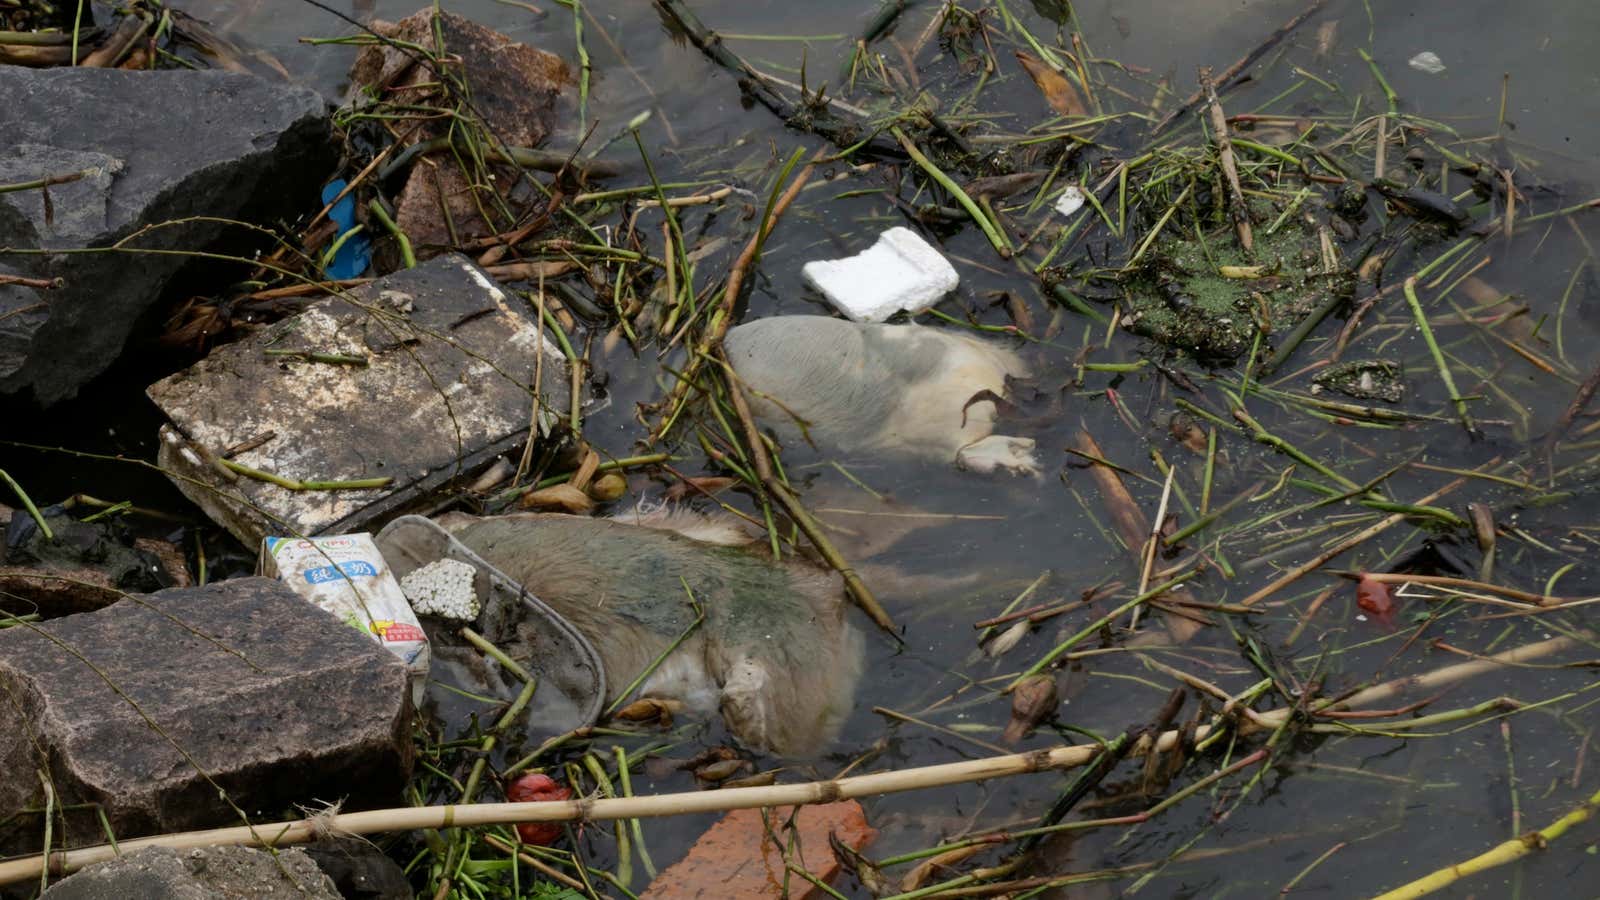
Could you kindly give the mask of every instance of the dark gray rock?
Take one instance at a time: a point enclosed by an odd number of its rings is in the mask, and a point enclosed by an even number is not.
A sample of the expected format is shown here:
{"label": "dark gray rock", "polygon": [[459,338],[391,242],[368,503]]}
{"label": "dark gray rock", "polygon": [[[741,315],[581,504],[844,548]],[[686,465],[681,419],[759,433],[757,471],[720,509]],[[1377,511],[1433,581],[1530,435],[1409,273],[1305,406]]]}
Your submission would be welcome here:
{"label": "dark gray rock", "polygon": [[[0,393],[30,392],[44,405],[69,397],[117,358],[130,334],[189,260],[185,256],[128,252],[34,253],[107,247],[148,225],[199,216],[273,222],[275,217],[312,206],[331,162],[324,102],[314,91],[227,72],[161,71],[149,72],[72,68],[39,70],[0,66],[0,186],[77,175],[50,188],[0,192],[0,272],[63,280],[57,290],[0,285]],[[243,249],[262,244],[260,236],[216,222],[190,222],[145,233],[125,246],[159,250]]]}
{"label": "dark gray rock", "polygon": [[[392,805],[409,774],[411,754],[407,676],[403,663],[372,640],[270,579],[250,578],[130,597],[102,610],[0,630],[0,773],[0,853],[38,852],[43,829],[37,811],[45,804],[38,772],[49,774],[57,808],[99,803],[118,838],[239,823],[239,815],[219,794],[254,818],[281,818],[295,803],[308,806],[344,799],[348,808]],[[55,835],[71,847],[104,841],[103,830],[91,810],[78,809],[57,820]]]}
{"label": "dark gray rock", "polygon": [[48,888],[40,900],[342,900],[334,885],[306,854],[295,848],[280,849],[275,855],[241,846],[180,850],[152,846],[102,863],[94,864]]}
{"label": "dark gray rock", "polygon": [[402,867],[368,840],[360,837],[336,837],[304,845],[300,848],[311,858],[332,881],[346,900],[412,900],[414,893]]}

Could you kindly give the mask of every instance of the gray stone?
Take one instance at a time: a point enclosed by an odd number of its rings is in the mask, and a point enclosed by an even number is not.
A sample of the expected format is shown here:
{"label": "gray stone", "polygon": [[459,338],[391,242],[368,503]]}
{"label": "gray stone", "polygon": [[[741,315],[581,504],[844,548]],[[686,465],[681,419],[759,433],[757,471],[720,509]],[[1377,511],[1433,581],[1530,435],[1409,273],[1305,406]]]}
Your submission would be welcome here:
{"label": "gray stone", "polygon": [[[279,216],[312,206],[332,161],[324,101],[311,90],[227,72],[162,71],[144,72],[75,68],[36,70],[0,65],[0,186],[78,174],[47,189],[0,192],[0,272],[62,280],[54,290],[0,284],[0,393],[30,392],[44,405],[69,397],[116,359],[130,335],[189,259],[185,256],[122,252],[35,253],[107,247],[148,225],[200,216],[273,222]],[[126,245],[143,249],[240,252],[262,243],[261,237],[217,222],[192,221],[147,232]]]}
{"label": "gray stone", "polygon": [[93,864],[48,888],[40,900],[342,900],[339,892],[311,858],[297,848],[283,848],[275,854],[243,847],[217,847],[180,850],[151,846],[106,862]]}
{"label": "gray stone", "polygon": [[300,847],[332,881],[346,900],[412,900],[414,894],[403,868],[371,842],[361,837],[348,836],[325,838]]}
{"label": "gray stone", "polygon": [[[531,406],[538,402],[540,434],[566,418],[571,388],[566,360],[550,340],[542,340],[529,303],[506,292],[463,256],[451,254],[394,274],[345,295],[316,302],[297,315],[212,352],[205,360],[150,387],[147,394],[174,424],[163,431],[158,460],[180,491],[250,547],[267,535],[341,533],[373,530],[387,518],[423,506],[450,484],[461,482],[528,438]],[[230,458],[237,463],[294,481],[344,481],[389,477],[393,482],[371,489],[293,490],[255,478],[226,479],[212,463],[226,448],[257,443]],[[329,354],[367,362],[358,366],[298,357],[294,353]]]}
{"label": "gray stone", "polygon": [[257,820],[282,818],[297,804],[312,807],[343,799],[348,808],[392,805],[409,775],[411,753],[406,667],[382,647],[272,579],[248,578],[130,597],[102,610],[0,630],[0,773],[0,853],[38,852],[42,833],[39,811],[46,801],[38,773],[46,773],[55,792],[57,840],[76,846],[104,841],[104,832],[92,810],[62,808],[98,803],[117,838],[240,823],[236,807]]}

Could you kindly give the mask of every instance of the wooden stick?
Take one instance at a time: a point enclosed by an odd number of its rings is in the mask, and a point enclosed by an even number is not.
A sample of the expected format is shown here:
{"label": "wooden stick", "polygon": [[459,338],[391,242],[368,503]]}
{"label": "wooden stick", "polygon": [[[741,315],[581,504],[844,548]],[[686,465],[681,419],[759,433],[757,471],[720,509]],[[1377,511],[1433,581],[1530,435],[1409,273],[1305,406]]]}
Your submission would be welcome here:
{"label": "wooden stick", "polygon": [[[1105,747],[1098,742],[815,782],[690,792],[652,796],[513,803],[491,803],[401,808],[312,816],[304,819],[186,832],[119,841],[116,846],[98,845],[0,862],[0,886],[35,879],[47,865],[53,877],[150,846],[178,849],[229,845],[286,846],[333,836],[440,828],[551,821],[601,821],[822,803],[1082,766],[1097,758]],[[1434,690],[1507,664],[1524,662],[1578,646],[1577,640],[1561,636],[1415,676],[1398,678],[1354,693],[1317,711],[1385,703],[1406,692]],[[1286,707],[1255,714],[1240,726],[1256,730],[1276,730],[1296,710]],[[1184,740],[1181,729],[1165,731],[1131,753],[1170,752]],[[1202,724],[1195,728],[1191,739],[1198,741],[1209,735],[1215,726]]]}
{"label": "wooden stick", "polygon": [[1554,424],[1550,432],[1544,440],[1541,450],[1547,469],[1553,467],[1553,457],[1558,444],[1574,422],[1587,408],[1600,386],[1600,365],[1597,365],[1580,386],[1567,407]]}

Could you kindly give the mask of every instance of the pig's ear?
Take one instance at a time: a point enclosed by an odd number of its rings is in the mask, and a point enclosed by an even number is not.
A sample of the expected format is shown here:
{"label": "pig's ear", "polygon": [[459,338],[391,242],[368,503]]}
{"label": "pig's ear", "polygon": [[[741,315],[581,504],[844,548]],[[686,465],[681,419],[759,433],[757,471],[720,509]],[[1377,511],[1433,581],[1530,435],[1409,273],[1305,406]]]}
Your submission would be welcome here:
{"label": "pig's ear", "polygon": [[610,518],[621,523],[675,532],[697,541],[722,546],[743,546],[754,542],[755,538],[747,532],[734,516],[723,514],[710,514],[664,503],[652,503],[642,500],[635,508],[613,514]]}
{"label": "pig's ear", "polygon": [[731,732],[752,749],[784,752],[781,739],[775,733],[778,721],[773,705],[773,686],[769,682],[768,672],[762,663],[749,657],[739,657],[727,671],[722,687],[721,711]]}

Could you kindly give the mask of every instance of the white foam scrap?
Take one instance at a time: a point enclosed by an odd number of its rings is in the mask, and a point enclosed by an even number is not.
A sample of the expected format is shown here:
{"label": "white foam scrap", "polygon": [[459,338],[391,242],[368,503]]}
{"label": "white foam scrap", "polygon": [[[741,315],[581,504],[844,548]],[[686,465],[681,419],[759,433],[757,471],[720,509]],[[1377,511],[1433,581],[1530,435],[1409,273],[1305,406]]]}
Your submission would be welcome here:
{"label": "white foam scrap", "polygon": [[1070,216],[1084,206],[1085,199],[1081,189],[1076,185],[1070,185],[1057,198],[1054,208],[1061,216]]}
{"label": "white foam scrap", "polygon": [[402,591],[415,613],[462,621],[476,620],[481,608],[474,586],[475,568],[469,563],[446,558],[422,566],[402,578],[400,584]]}
{"label": "white foam scrap", "polygon": [[930,307],[960,283],[958,273],[939,251],[910,229],[896,226],[883,233],[872,247],[852,257],[808,262],[802,269],[803,278],[849,319],[859,322],[884,322],[898,311],[919,312]]}
{"label": "white foam scrap", "polygon": [[1418,53],[1408,61],[1408,65],[1412,68],[1430,75],[1436,75],[1446,70],[1446,66],[1438,55],[1430,51],[1424,51]]}

